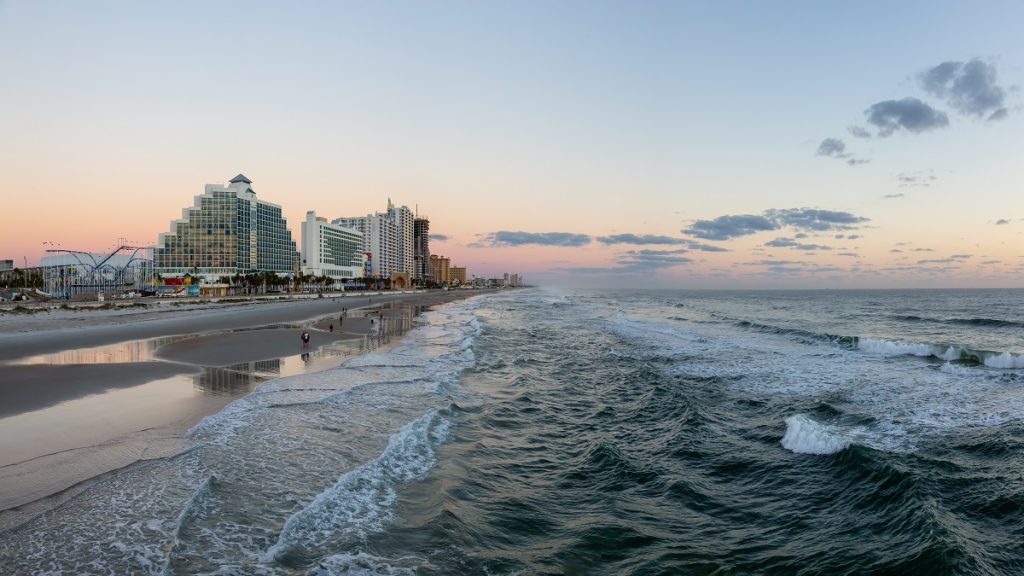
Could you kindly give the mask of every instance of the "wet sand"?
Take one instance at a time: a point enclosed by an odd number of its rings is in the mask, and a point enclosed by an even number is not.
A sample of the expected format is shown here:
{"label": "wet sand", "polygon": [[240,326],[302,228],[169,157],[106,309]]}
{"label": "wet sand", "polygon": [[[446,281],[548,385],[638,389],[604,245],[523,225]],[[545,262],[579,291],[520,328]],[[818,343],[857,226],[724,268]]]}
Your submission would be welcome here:
{"label": "wet sand", "polygon": [[[41,315],[8,322],[0,315],[0,516],[0,530],[60,504],[94,479],[140,460],[170,456],[188,446],[185,430],[270,377],[327,369],[408,329],[412,315],[424,307],[478,294],[454,292],[372,296],[368,297],[323,298],[170,309],[158,308],[129,313],[107,314],[95,311],[65,312],[59,320]],[[303,348],[299,335],[304,331],[311,333],[309,348]],[[348,316],[341,320],[341,308],[348,308]]]}

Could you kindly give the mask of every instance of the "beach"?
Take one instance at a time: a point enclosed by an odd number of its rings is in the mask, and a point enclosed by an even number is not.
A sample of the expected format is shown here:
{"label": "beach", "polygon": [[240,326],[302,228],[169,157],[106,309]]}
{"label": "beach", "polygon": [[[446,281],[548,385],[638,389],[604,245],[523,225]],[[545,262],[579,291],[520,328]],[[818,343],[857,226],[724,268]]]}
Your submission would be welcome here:
{"label": "beach", "polygon": [[[234,399],[246,395],[260,383],[276,377],[316,372],[337,366],[348,358],[390,343],[412,327],[412,318],[425,308],[474,294],[452,291],[290,299],[246,302],[178,304],[165,301],[148,306],[107,309],[51,309],[45,312],[0,315],[0,481],[0,529],[18,524],[74,496],[93,481],[138,461],[166,457],[189,447],[184,433],[204,417],[217,412]],[[310,334],[308,348],[300,342],[303,331]]]}

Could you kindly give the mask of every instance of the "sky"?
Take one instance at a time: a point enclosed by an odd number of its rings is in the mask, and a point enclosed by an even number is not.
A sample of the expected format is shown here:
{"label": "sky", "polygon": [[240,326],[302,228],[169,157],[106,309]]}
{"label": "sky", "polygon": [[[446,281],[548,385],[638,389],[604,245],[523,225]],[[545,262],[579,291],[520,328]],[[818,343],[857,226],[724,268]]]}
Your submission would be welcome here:
{"label": "sky", "polygon": [[389,198],[431,220],[431,250],[480,277],[519,272],[530,283],[564,286],[690,288],[869,288],[1024,287],[1024,92],[1024,44],[1019,39],[1024,2],[958,2],[598,2],[76,2],[0,0],[0,258],[31,266],[50,248],[102,251],[124,243],[151,246],[205,187],[245,173],[259,197],[281,206],[296,241],[306,210],[331,218],[385,211]]}

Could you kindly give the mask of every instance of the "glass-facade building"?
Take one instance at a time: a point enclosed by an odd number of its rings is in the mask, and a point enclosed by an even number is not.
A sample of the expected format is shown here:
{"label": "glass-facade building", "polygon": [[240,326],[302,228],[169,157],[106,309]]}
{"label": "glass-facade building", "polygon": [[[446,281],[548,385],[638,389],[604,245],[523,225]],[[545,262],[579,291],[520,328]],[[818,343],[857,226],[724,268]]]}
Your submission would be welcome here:
{"label": "glass-facade building", "polygon": [[161,234],[154,252],[154,270],[163,276],[200,275],[210,279],[239,274],[268,271],[283,275],[292,275],[299,260],[296,245],[279,206],[256,198],[251,180],[240,174],[231,180],[227,186],[207,185],[203,194],[195,197],[194,205],[183,210],[182,218],[171,223],[171,232]]}

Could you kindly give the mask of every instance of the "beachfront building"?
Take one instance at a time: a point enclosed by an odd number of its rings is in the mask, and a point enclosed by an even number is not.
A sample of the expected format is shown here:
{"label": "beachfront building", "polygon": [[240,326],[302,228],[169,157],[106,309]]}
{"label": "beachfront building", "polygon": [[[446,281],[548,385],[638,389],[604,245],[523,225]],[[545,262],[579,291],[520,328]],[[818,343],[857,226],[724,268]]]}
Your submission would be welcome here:
{"label": "beachfront building", "polygon": [[301,227],[302,248],[301,255],[301,269],[303,273],[315,276],[327,276],[338,282],[343,282],[364,276],[363,234],[357,230],[330,223],[323,217],[318,217],[314,211],[308,211]]}
{"label": "beachfront building", "polygon": [[414,273],[413,278],[421,283],[429,279],[430,275],[429,231],[429,220],[425,217],[418,217],[414,219]]}
{"label": "beachfront building", "polygon": [[14,266],[13,260],[0,260],[0,272],[13,270]]}
{"label": "beachfront building", "polygon": [[430,275],[434,281],[439,285],[448,285],[450,282],[450,258],[438,255],[430,255]]}
{"label": "beachfront building", "polygon": [[412,276],[414,272],[414,220],[412,211],[407,206],[395,207],[389,198],[387,212],[379,212],[361,217],[345,217],[333,219],[332,224],[356,230],[363,234],[363,251],[369,255],[368,276],[380,278],[390,278],[393,272]]}
{"label": "beachfront building", "polygon": [[467,267],[461,267],[449,266],[449,275],[450,285],[455,286],[463,286],[467,284]]}
{"label": "beachfront building", "polygon": [[172,222],[170,231],[160,235],[154,253],[155,271],[163,277],[180,278],[187,274],[200,277],[206,282],[215,282],[218,278],[251,273],[271,272],[281,276],[291,276],[297,268],[299,258],[294,240],[278,205],[257,198],[249,179],[240,173],[225,186],[213,184],[206,185],[203,194],[195,197],[194,206],[183,209],[181,219]]}

